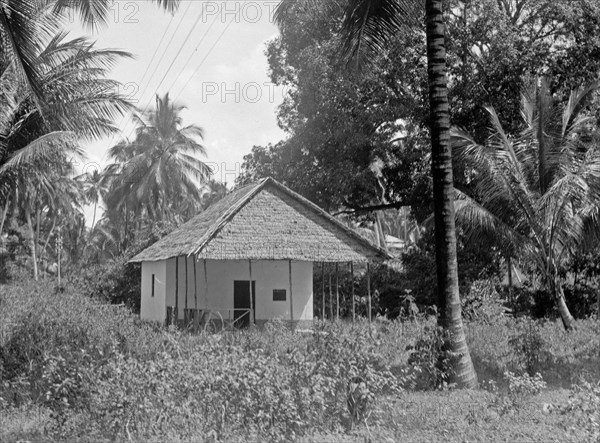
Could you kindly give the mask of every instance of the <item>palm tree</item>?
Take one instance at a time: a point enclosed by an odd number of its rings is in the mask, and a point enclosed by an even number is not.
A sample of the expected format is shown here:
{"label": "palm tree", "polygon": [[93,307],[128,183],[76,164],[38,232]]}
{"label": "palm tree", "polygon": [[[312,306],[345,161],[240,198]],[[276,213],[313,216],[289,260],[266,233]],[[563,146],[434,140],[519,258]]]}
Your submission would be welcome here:
{"label": "palm tree", "polygon": [[[72,163],[67,160],[67,155],[78,153],[77,147],[73,146],[71,150],[64,147],[56,149],[53,157],[46,155],[43,160],[31,161],[14,166],[13,164],[5,165],[4,170],[10,168],[15,178],[13,184],[14,202],[21,212],[25,220],[28,232],[34,279],[38,279],[38,263],[47,246],[59,218],[80,209],[76,183],[68,177],[72,172]],[[48,231],[46,242],[40,253],[41,233],[43,218],[52,218],[52,226]]]}
{"label": "palm tree", "polygon": [[[4,108],[0,125],[0,166],[9,160],[14,164],[31,160],[36,156],[44,156],[47,149],[51,156],[55,155],[55,147],[61,143],[72,144],[75,138],[93,139],[116,132],[112,121],[128,112],[134,107],[118,95],[117,82],[104,78],[108,71],[120,58],[131,56],[126,52],[112,50],[97,50],[92,43],[82,38],[66,41],[64,33],[58,33],[51,39],[46,47],[39,49],[35,60],[36,70],[43,82],[43,98],[47,114],[43,114],[32,100],[23,92],[27,89],[9,80],[1,84],[9,90],[3,94],[8,105]],[[4,73],[13,73],[14,68],[9,66]]]}
{"label": "palm tree", "polygon": [[[45,103],[43,91],[44,84],[37,60],[40,46],[57,31],[65,11],[70,10],[78,12],[83,23],[94,29],[99,24],[105,24],[112,6],[112,0],[0,0],[0,58],[3,62],[2,71],[9,65],[14,66],[17,78],[25,85],[39,111],[45,115],[44,108]],[[151,0],[172,14],[179,6],[179,0]]]}
{"label": "palm tree", "polygon": [[547,81],[541,80],[539,86],[535,84],[523,93],[522,108],[525,130],[518,138],[511,137],[504,131],[494,108],[488,108],[492,133],[485,145],[480,145],[468,134],[459,130],[453,130],[455,151],[468,162],[471,162],[477,174],[476,189],[477,197],[473,198],[461,193],[457,205],[457,217],[475,238],[485,235],[492,236],[527,259],[537,271],[545,288],[554,298],[565,329],[573,329],[573,320],[566,303],[559,273],[561,265],[579,249],[589,232],[590,226],[598,226],[598,208],[600,204],[600,149],[592,138],[599,135],[592,116],[586,116],[582,111],[584,101],[600,87],[598,82],[572,92],[562,111],[548,92]]}
{"label": "palm tree", "polygon": [[88,204],[93,204],[94,206],[92,222],[90,228],[90,232],[93,231],[95,224],[98,204],[104,197],[108,191],[108,181],[106,176],[102,174],[99,170],[96,169],[92,171],[88,171],[84,174],[76,178],[81,181],[82,181],[84,189],[84,196]]}
{"label": "palm tree", "polygon": [[[70,186],[61,186],[72,172],[72,158],[82,157],[82,151],[77,142],[79,138],[93,139],[117,131],[111,122],[116,117],[123,115],[133,107],[118,96],[116,83],[103,77],[107,71],[119,58],[129,55],[120,51],[98,50],[84,38],[65,41],[65,33],[59,33],[43,48],[39,49],[35,59],[36,71],[43,81],[44,110],[49,111],[45,116],[31,97],[24,92],[28,88],[9,80],[15,70],[14,65],[7,66],[0,78],[3,88],[2,97],[9,106],[3,109],[0,125],[0,187],[5,198],[2,224],[5,218],[9,202],[18,203],[32,236],[31,243],[35,277],[37,278],[38,245],[41,235],[42,217],[50,215],[53,220],[57,216],[59,204],[69,193]],[[72,199],[70,208],[79,203]],[[65,216],[69,211],[63,208],[62,212]],[[54,229],[50,228],[49,237]],[[34,235],[34,219],[36,226]]]}
{"label": "palm tree", "polygon": [[[182,208],[186,206],[193,215],[197,211],[202,197],[202,185],[207,181],[211,172],[210,168],[197,157],[206,155],[205,147],[196,140],[203,138],[203,129],[193,124],[182,128],[182,119],[180,114],[184,107],[170,101],[168,93],[161,97],[156,97],[156,108],[137,118],[138,127],[135,140],[130,143],[123,141],[109,150],[109,155],[115,162],[108,167],[107,173],[112,176],[112,185],[106,202],[109,209],[119,211],[126,208],[126,222],[129,210],[140,216],[144,210],[151,220],[169,220],[177,222]],[[190,203],[194,208],[189,208]]]}
{"label": "palm tree", "polygon": [[[462,387],[471,388],[477,386],[477,379],[467,344],[462,319],[457,266],[452,157],[452,153],[449,139],[450,123],[446,68],[445,27],[443,8],[446,3],[442,0],[425,0],[425,16],[429,90],[434,212],[436,244],[436,258],[438,289],[438,324],[449,333],[445,346],[446,351],[456,356],[451,381]],[[358,56],[364,53],[379,54],[383,52],[389,40],[403,28],[414,24],[420,12],[421,0],[348,0],[342,32],[345,50],[349,55]],[[297,0],[284,0],[280,6],[276,19],[280,24],[287,8],[293,8]]]}

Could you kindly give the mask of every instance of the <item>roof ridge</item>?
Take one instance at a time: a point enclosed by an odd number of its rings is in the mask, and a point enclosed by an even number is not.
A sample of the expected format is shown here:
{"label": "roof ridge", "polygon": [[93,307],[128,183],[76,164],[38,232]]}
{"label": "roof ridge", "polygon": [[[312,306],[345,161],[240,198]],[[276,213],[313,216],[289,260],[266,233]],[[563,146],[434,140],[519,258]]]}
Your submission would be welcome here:
{"label": "roof ridge", "polygon": [[266,184],[274,181],[271,177],[267,177],[254,182],[231,192],[237,192],[247,187],[254,186],[254,189],[247,194],[235,204],[229,207],[213,225],[202,238],[199,246],[192,252],[187,254],[189,256],[198,254],[223,228],[244,206],[256,196],[259,191],[263,189]]}

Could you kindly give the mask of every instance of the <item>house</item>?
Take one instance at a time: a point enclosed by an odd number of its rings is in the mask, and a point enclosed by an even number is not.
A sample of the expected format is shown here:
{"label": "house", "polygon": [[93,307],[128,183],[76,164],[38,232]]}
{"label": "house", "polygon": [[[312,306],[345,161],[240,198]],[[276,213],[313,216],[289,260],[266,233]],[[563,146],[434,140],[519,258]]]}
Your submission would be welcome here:
{"label": "house", "polygon": [[130,260],[142,264],[141,301],[141,319],[162,322],[183,319],[189,322],[200,322],[203,315],[216,314],[226,322],[242,325],[250,322],[259,324],[275,318],[293,322],[311,322],[313,318],[313,263],[364,263],[388,258],[387,253],[306,199],[271,178],[267,178],[233,191],[198,215]]}

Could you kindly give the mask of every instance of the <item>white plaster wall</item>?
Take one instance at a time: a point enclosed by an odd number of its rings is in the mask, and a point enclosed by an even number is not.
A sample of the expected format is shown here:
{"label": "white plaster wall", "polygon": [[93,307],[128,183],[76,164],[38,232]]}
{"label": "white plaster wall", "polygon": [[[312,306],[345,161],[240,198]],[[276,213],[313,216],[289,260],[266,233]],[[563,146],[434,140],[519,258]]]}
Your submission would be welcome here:
{"label": "white plaster wall", "polygon": [[[187,308],[206,308],[219,311],[226,319],[234,305],[234,280],[249,281],[249,264],[247,260],[233,261],[206,260],[207,278],[206,280],[203,260],[196,261],[196,271],[194,275],[193,258],[187,258]],[[289,261],[252,261],[252,277],[256,286],[256,320],[266,320],[277,318],[290,320]],[[292,291],[294,320],[312,320],[313,316],[313,262],[304,262],[292,261]],[[179,317],[182,318],[186,304],[186,258],[179,257]],[[175,259],[171,259],[166,262],[167,276],[167,306],[175,306]],[[286,289],[286,301],[273,301],[273,289]]]}
{"label": "white plaster wall", "polygon": [[[166,269],[167,271],[166,261],[161,261],[157,262],[142,262],[141,299],[140,318],[146,320],[163,322],[166,317]],[[152,295],[152,277],[153,273],[155,277],[154,284],[154,298]]]}

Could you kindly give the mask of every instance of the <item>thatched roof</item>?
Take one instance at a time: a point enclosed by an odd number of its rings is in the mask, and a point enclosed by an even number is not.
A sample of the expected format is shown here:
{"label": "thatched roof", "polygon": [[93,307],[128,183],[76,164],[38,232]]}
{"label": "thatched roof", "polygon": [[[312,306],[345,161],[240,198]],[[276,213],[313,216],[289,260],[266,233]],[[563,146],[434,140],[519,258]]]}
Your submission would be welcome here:
{"label": "thatched roof", "polygon": [[386,252],[309,201],[271,178],[267,178],[233,191],[198,215],[133,258],[130,262],[159,261],[174,257],[195,255],[201,259],[232,260],[252,259],[257,260],[294,260],[320,262],[364,262],[369,260],[390,258]]}

